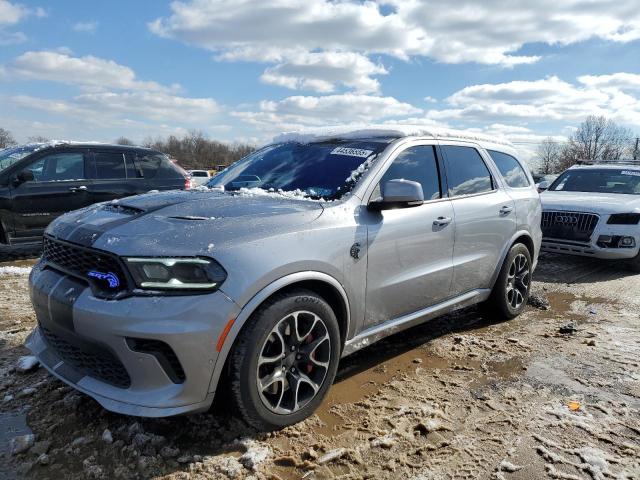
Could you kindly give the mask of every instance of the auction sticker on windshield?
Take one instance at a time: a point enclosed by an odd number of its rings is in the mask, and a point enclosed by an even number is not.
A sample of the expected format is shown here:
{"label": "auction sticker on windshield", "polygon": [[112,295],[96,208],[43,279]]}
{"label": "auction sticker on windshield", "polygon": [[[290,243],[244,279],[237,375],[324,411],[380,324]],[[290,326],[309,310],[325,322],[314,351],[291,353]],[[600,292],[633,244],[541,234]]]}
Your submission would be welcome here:
{"label": "auction sticker on windshield", "polygon": [[640,171],[633,171],[625,170],[621,172],[622,175],[639,176],[640,176]]}
{"label": "auction sticker on windshield", "polygon": [[329,154],[357,157],[366,158],[370,156],[373,152],[372,150],[362,149],[343,147],[335,147]]}

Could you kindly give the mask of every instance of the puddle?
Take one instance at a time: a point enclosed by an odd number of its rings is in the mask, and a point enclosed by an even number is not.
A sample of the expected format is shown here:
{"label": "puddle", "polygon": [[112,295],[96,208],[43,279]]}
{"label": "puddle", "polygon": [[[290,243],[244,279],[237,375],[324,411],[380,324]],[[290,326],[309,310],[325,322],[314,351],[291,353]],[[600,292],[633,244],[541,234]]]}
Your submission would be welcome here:
{"label": "puddle", "polygon": [[[376,393],[390,381],[401,374],[411,375],[430,375],[439,371],[450,373],[457,372],[473,377],[469,382],[469,390],[477,390],[494,383],[510,379],[522,373],[524,364],[523,359],[517,356],[497,361],[484,361],[471,358],[445,358],[432,354],[424,345],[420,345],[390,358],[373,347],[367,356],[367,368],[350,375],[349,366],[340,368],[336,380],[316,413],[326,426],[316,429],[320,433],[330,437],[341,433],[342,418],[331,411],[333,406],[348,403],[355,403]],[[346,362],[350,360],[347,356]]]}
{"label": "puddle", "polygon": [[0,462],[0,478],[10,479],[15,475],[15,470],[7,463],[10,453],[9,447],[11,439],[17,436],[28,434],[32,432],[27,425],[26,420],[26,413],[14,412],[2,412],[0,415],[0,457],[6,461]]}

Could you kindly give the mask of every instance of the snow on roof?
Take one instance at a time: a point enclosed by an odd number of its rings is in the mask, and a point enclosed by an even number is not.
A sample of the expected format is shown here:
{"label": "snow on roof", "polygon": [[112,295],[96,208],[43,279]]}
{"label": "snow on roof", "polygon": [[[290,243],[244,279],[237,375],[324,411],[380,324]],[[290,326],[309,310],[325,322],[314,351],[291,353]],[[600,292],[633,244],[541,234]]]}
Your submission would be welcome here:
{"label": "snow on roof", "polygon": [[502,138],[493,137],[475,132],[440,128],[426,125],[400,124],[383,125],[336,126],[313,128],[290,132],[286,132],[274,137],[273,143],[292,142],[308,143],[336,139],[356,139],[381,137],[382,138],[397,138],[413,136],[428,137],[436,139],[463,140],[488,143],[496,145],[502,145],[514,148],[510,142]]}
{"label": "snow on roof", "polygon": [[570,167],[570,169],[615,169],[619,170],[621,169],[640,170],[640,161],[632,161],[634,160],[626,161],[622,160],[617,162],[612,162],[581,164],[577,164]]}

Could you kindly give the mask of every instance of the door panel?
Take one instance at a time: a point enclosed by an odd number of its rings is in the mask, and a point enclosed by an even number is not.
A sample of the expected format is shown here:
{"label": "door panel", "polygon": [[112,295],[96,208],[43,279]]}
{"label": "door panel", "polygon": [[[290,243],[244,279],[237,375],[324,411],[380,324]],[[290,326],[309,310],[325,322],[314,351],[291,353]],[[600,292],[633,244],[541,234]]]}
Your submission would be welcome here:
{"label": "door panel", "polygon": [[[456,228],[454,252],[454,268],[452,289],[451,293],[455,296],[479,288],[490,288],[493,274],[499,262],[503,247],[512,237],[516,230],[516,220],[514,204],[513,200],[501,190],[492,193],[465,198],[451,199],[456,220]],[[504,206],[511,207],[512,211],[508,213],[500,213]]]}
{"label": "door panel", "polygon": [[85,168],[85,153],[81,150],[75,149],[71,151],[58,151],[46,155],[34,161],[27,169],[31,170],[34,175],[34,180],[25,182],[19,185],[11,187],[11,201],[14,223],[15,237],[33,237],[41,236],[48,224],[57,217],[66,212],[84,207],[91,203],[88,193],[90,182],[86,179]]}
{"label": "door panel", "polygon": [[454,224],[435,226],[433,221],[441,217],[453,218],[453,209],[450,201],[444,200],[410,208],[384,211],[378,214],[378,219],[369,226],[368,241],[368,260],[366,310],[366,324],[370,326],[438,303],[449,297],[452,274],[452,260],[454,237]]}

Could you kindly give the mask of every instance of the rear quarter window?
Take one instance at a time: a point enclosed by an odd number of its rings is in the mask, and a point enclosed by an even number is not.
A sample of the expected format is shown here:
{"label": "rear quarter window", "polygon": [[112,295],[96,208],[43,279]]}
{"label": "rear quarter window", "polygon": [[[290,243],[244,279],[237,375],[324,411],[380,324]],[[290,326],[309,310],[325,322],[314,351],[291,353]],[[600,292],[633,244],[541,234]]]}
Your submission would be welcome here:
{"label": "rear quarter window", "polygon": [[505,153],[491,150],[487,150],[508,186],[515,188],[521,188],[530,186],[529,180],[522,166],[517,159],[512,156]]}

